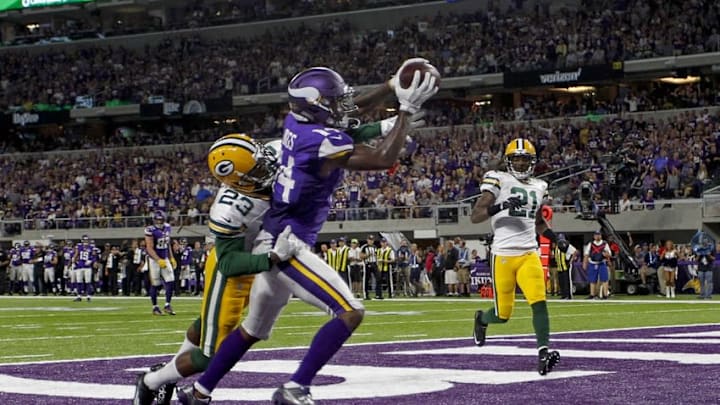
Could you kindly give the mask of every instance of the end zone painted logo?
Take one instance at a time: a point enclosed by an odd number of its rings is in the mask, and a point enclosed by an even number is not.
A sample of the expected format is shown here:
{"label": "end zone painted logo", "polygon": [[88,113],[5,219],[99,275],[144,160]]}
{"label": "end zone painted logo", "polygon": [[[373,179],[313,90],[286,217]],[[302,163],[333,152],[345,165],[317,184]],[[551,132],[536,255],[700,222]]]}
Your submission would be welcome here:
{"label": "end zone painted logo", "polygon": [[[663,403],[704,404],[720,402],[720,392],[715,388],[720,378],[720,324],[589,332],[558,333],[553,335],[553,348],[560,351],[562,358],[558,367],[546,377],[539,376],[535,369],[537,358],[533,336],[491,337],[483,348],[474,347],[469,339],[349,345],[342,349],[328,366],[322,369],[312,389],[314,398],[320,403],[345,404],[394,404],[544,403]],[[135,376],[150,365],[170,357],[135,357],[128,358],[0,365],[0,404],[42,403],[47,405],[84,403],[103,404],[129,403],[133,393]],[[239,363],[214,392],[213,403],[249,403],[268,402],[275,388],[288,379],[305,353],[304,349],[253,350]],[[180,383],[189,384],[192,379]]]}

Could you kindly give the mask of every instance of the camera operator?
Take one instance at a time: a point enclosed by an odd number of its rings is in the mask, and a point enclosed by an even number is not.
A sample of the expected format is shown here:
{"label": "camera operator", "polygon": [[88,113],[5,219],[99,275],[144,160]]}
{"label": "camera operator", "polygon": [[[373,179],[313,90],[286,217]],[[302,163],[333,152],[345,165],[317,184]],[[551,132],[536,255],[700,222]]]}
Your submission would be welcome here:
{"label": "camera operator", "polygon": [[580,184],[578,188],[578,196],[576,202],[576,209],[581,219],[594,219],[595,209],[593,199],[595,192],[595,188],[589,178],[586,176],[584,180]]}

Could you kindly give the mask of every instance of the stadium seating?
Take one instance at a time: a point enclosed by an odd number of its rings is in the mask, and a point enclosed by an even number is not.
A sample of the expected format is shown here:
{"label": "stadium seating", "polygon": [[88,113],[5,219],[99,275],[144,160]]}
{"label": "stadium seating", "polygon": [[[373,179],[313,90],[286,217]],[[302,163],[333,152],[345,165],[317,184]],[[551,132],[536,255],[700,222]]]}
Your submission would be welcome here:
{"label": "stadium seating", "polygon": [[[73,106],[77,95],[91,95],[98,106],[112,101],[137,103],[159,94],[173,100],[205,99],[230,94],[244,94],[275,91],[284,87],[289,77],[310,64],[330,64],[356,85],[383,82],[393,66],[410,53],[423,55],[437,63],[444,77],[476,75],[493,72],[564,68],[617,61],[715,51],[720,48],[720,36],[713,29],[718,16],[712,1],[697,1],[691,6],[684,3],[667,2],[651,10],[646,0],[632,3],[612,12],[605,2],[590,2],[576,13],[563,9],[552,15],[549,10],[539,9],[527,14],[516,10],[491,10],[462,15],[440,15],[430,18],[404,20],[391,30],[373,30],[357,32],[347,20],[338,19],[318,27],[309,26],[266,33],[259,29],[256,37],[212,40],[184,33],[138,50],[119,47],[111,50],[104,44],[86,44],[70,49],[65,48],[38,53],[8,48],[0,51],[0,76],[5,77],[0,98],[0,108],[33,104]],[[672,32],[665,35],[656,35],[659,18]],[[296,38],[302,38],[307,47],[293,47]],[[49,66],[64,66],[61,70],[46,69]],[[200,65],[205,75],[197,74]],[[307,55],[318,55],[310,60]]]}
{"label": "stadium seating", "polygon": [[[703,189],[720,177],[720,156],[714,148],[720,121],[717,109],[677,113],[672,120],[656,119],[654,115],[635,119],[610,118],[595,122],[584,119],[547,121],[531,126],[509,122],[485,126],[471,125],[429,128],[418,132],[397,169],[392,172],[353,173],[347,177],[344,185],[338,192],[330,220],[425,218],[433,215],[452,216],[453,210],[433,211],[432,206],[455,203],[477,195],[482,173],[502,163],[502,150],[507,141],[522,132],[536,143],[541,158],[536,168],[537,173],[553,184],[553,190],[564,190],[565,194],[555,196],[553,203],[558,211],[574,211],[578,198],[577,189],[583,179],[592,183],[594,200],[605,205],[626,190],[634,203],[633,209],[643,209],[640,199],[651,188],[657,198],[699,197]],[[5,175],[0,196],[0,207],[4,220],[23,220],[24,229],[141,226],[146,215],[156,209],[168,211],[173,219],[193,214],[182,223],[201,223],[202,214],[207,212],[216,184],[204,167],[207,142],[138,148],[126,147],[78,151],[5,155],[0,161]],[[557,184],[558,169],[573,167],[576,174]],[[688,152],[680,154],[678,144],[694,140]],[[351,193],[353,182],[361,188],[358,195]],[[615,185],[610,182],[610,172],[615,174]],[[601,136],[615,131],[613,138]],[[39,178],[29,173],[44,173]]]}

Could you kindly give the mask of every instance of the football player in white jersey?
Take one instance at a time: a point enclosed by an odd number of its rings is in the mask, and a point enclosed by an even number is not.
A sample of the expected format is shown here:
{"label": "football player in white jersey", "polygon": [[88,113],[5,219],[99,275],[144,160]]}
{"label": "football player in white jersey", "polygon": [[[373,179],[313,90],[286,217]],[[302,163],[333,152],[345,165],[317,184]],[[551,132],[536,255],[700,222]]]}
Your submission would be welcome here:
{"label": "football player in white jersey", "polygon": [[547,182],[532,177],[537,157],[536,151],[531,142],[522,137],[509,142],[505,150],[505,162],[507,171],[489,171],[485,174],[480,188],[482,193],[473,210],[471,218],[472,223],[480,223],[490,219],[494,238],[491,248],[492,254],[490,260],[495,301],[494,307],[487,311],[476,311],[473,337],[477,346],[484,346],[487,326],[491,323],[505,323],[510,319],[515,301],[515,290],[519,286],[532,309],[533,324],[539,352],[538,371],[541,375],[547,375],[560,360],[558,351],[549,351],[549,319],[546,301],[544,274],[539,255],[536,234],[541,234],[556,242],[557,238],[541,214],[542,202],[547,190]]}
{"label": "football player in white jersey", "polygon": [[181,348],[170,362],[151,367],[151,371],[138,376],[133,405],[151,405],[156,398],[158,404],[170,404],[175,383],[183,378],[204,370],[222,341],[238,324],[248,301],[250,289],[256,273],[269,270],[273,264],[287,259],[294,254],[294,250],[280,251],[284,235],[278,238],[280,243],[269,253],[253,255],[250,251],[262,225],[263,217],[269,206],[270,187],[278,166],[276,153],[280,150],[279,140],[263,145],[243,134],[231,134],[221,138],[212,145],[208,157],[208,163],[213,174],[222,184],[210,209],[209,229],[215,237],[215,246],[209,254],[205,268],[205,288],[201,308],[201,316],[190,325]]}

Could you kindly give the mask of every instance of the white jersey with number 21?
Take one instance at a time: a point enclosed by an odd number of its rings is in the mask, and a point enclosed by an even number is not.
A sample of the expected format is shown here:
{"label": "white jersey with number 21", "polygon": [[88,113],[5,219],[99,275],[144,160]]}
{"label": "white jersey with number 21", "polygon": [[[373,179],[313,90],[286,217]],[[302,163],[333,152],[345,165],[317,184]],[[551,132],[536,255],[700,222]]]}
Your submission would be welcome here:
{"label": "white jersey with number 21", "polygon": [[489,171],[484,175],[480,190],[487,191],[494,195],[497,203],[502,203],[512,197],[518,197],[523,205],[517,208],[502,210],[491,218],[491,225],[494,235],[492,246],[492,253],[496,255],[513,256],[518,256],[530,251],[537,251],[538,246],[535,229],[535,217],[545,195],[547,188],[547,182],[531,177],[522,182],[509,173],[501,171]]}

